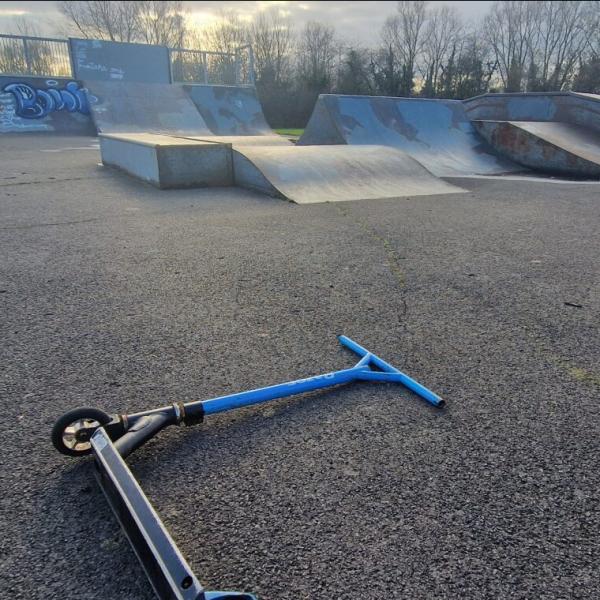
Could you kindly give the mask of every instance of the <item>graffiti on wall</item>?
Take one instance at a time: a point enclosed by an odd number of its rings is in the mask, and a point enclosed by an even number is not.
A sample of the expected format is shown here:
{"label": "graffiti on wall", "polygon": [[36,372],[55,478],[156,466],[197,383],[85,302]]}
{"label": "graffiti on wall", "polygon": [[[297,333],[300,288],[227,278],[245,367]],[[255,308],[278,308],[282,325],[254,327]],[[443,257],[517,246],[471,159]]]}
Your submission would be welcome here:
{"label": "graffiti on wall", "polygon": [[83,88],[75,81],[68,82],[63,89],[58,88],[58,81],[48,79],[46,88],[38,88],[22,82],[9,83],[3,87],[3,91],[10,93],[14,96],[16,103],[15,112],[17,116],[27,119],[41,119],[56,111],[64,110],[73,113],[78,113],[89,115],[89,105]]}

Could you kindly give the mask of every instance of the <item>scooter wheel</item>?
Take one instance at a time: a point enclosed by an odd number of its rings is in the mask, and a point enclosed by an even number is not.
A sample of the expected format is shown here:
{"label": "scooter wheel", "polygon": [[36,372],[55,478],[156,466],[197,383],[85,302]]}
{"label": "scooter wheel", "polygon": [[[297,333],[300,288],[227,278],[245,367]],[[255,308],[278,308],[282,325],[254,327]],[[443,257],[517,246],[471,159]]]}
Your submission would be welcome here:
{"label": "scooter wheel", "polygon": [[106,413],[98,409],[86,407],[82,407],[71,410],[60,417],[55,423],[52,429],[51,436],[52,443],[57,450],[63,454],[70,456],[82,456],[91,453],[92,449],[90,439],[94,432],[100,427],[110,422],[112,417]]}

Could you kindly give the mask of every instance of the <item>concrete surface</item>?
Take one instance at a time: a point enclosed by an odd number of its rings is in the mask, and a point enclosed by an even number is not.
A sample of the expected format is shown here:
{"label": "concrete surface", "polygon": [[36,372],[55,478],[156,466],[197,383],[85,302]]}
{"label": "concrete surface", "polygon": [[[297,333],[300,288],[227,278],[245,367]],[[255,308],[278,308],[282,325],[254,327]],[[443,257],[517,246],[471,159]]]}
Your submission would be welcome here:
{"label": "concrete surface", "polygon": [[267,143],[277,136],[252,136],[176,137],[163,134],[100,134],[102,163],[120,169],[160,188],[194,187],[236,185],[302,204],[397,197],[401,195],[425,195],[462,192],[461,189],[435,177],[409,156],[395,149],[379,146],[325,146],[295,147],[283,138],[275,139],[273,146],[260,144],[261,139]]}
{"label": "concrete surface", "polygon": [[209,128],[217,135],[274,135],[265,118],[255,88],[251,86],[203,85],[184,85],[184,89],[190,96]]}
{"label": "concrete surface", "polygon": [[205,142],[154,134],[100,134],[101,159],[104,165],[116,168],[163,189],[193,187],[220,186],[233,186],[232,150],[230,144]]}
{"label": "concrete surface", "polygon": [[474,121],[475,128],[496,150],[501,155],[524,166],[538,171],[577,177],[587,177],[600,178],[600,133],[583,126],[569,123],[525,121]]}
{"label": "concrete surface", "polygon": [[522,171],[523,167],[499,157],[484,139],[480,137],[467,116],[462,102],[454,100],[436,100],[383,97],[330,95],[324,94],[319,96],[312,115],[297,145],[330,144],[347,144],[356,145],[373,144],[393,146],[407,153],[437,176],[488,175]]}
{"label": "concrete surface", "polygon": [[217,135],[184,136],[188,139],[230,144],[234,147],[247,146],[294,146],[287,138],[276,134],[270,135],[239,135],[235,136]]}
{"label": "concrete surface", "polygon": [[162,84],[126,83],[103,81],[91,81],[84,83],[89,90],[88,95],[93,120],[99,133],[159,133],[193,135],[213,135],[197,110],[195,106],[181,85]]}
{"label": "concrete surface", "polygon": [[208,587],[254,590],[262,600],[351,598],[378,599],[593,598],[600,586],[597,551],[600,532],[599,467],[600,304],[598,231],[600,196],[597,186],[475,179],[456,180],[471,193],[375,201],[299,206],[234,188],[161,191],[103,169],[93,140],[20,137],[3,137],[0,154],[0,327],[2,336],[0,498],[2,516],[0,597],[27,600],[55,598],[151,600],[150,588],[93,479],[90,461],[74,461],[55,453],[48,438],[54,418],[74,406],[91,404],[109,411],[132,410],[279,382],[354,363],[353,358],[336,344],[335,333],[345,332],[448,399],[448,409],[438,413],[399,387],[366,384],[297,398],[217,417],[196,428],[171,428],[136,453],[129,463],[196,572]]}
{"label": "concrete surface", "polygon": [[300,204],[362,200],[438,194],[451,194],[465,191],[460,188],[435,177],[407,154],[392,148],[380,146],[310,146],[300,147],[292,145],[287,147],[255,146],[234,146],[233,160],[235,181],[240,186],[288,199]]}

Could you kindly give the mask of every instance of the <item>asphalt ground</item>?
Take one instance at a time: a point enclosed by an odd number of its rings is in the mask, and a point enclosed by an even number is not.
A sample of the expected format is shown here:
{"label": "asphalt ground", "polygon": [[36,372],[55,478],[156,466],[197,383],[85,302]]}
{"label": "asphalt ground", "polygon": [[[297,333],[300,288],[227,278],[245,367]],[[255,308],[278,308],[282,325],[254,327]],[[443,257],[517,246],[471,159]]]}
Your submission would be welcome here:
{"label": "asphalt ground", "polygon": [[469,193],[378,201],[299,206],[238,189],[160,191],[100,166],[91,138],[3,137],[0,146],[1,473],[0,598],[150,599],[152,590],[94,480],[90,459],[70,459],[55,452],[48,437],[55,418],[75,406],[92,405],[109,412],[126,412],[272,384],[352,365],[356,358],[336,343],[336,333],[346,334],[447,398],[447,409],[437,411],[398,385],[363,383],[283,400],[210,418],[199,428],[168,428],[133,455],[128,462],[197,575],[208,588],[254,591],[261,600],[309,599],[594,598],[600,589],[599,408],[600,368],[600,186],[475,179],[453,180]]}

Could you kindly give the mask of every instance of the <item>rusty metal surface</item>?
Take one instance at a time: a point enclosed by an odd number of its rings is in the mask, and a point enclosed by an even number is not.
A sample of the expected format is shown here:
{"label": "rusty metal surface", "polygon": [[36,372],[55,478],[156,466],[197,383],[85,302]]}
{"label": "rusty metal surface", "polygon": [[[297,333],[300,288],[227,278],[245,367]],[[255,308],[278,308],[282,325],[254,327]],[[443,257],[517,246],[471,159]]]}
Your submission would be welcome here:
{"label": "rusty metal surface", "polygon": [[467,116],[462,102],[455,100],[435,100],[364,96],[321,95],[318,99],[312,116],[298,145],[329,144],[376,144],[392,146],[406,152],[437,176],[458,176],[482,174],[490,175],[522,171],[522,167],[496,155],[487,142],[480,137]]}
{"label": "rusty metal surface", "polygon": [[499,153],[516,162],[533,169],[553,174],[581,177],[600,177],[600,134],[582,126],[557,122],[509,121],[496,121],[482,120],[473,122],[478,130]]}
{"label": "rusty metal surface", "polygon": [[526,93],[486,94],[463,101],[467,116],[472,120],[519,121],[554,121],[579,125],[600,132],[600,96],[589,94],[566,92],[557,92],[553,93]]}
{"label": "rusty metal surface", "polygon": [[234,176],[237,185],[287,199],[301,204],[402,197],[465,192],[461,189],[435,177],[416,161],[405,153],[389,147],[366,145],[358,147],[321,145],[300,147],[292,146],[244,146],[233,148]]}

